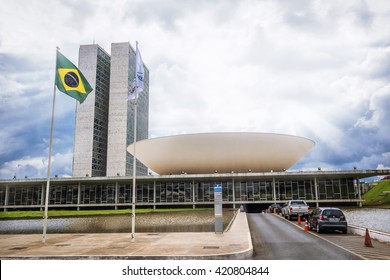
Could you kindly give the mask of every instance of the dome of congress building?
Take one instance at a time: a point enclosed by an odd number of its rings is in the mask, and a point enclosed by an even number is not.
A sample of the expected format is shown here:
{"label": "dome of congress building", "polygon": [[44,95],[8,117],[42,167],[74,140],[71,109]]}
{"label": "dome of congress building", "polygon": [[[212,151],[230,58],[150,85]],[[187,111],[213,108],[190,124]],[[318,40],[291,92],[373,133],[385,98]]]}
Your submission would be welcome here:
{"label": "dome of congress building", "polygon": [[[288,169],[304,156],[307,152],[315,146],[315,142],[306,138],[290,135],[266,133],[246,132],[223,132],[219,133],[209,133],[189,134],[169,136],[154,138],[138,141],[136,144],[136,158],[152,170],[160,175],[179,174],[185,173],[190,174],[229,173],[234,172],[234,173],[282,171]],[[133,154],[133,143],[126,149],[131,154]]]}

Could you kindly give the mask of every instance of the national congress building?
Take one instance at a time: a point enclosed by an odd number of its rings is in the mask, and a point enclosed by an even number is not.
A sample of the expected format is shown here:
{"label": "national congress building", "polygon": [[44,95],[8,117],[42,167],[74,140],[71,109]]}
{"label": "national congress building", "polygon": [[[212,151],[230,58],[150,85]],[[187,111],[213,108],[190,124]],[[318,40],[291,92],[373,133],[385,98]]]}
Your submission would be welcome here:
{"label": "national congress building", "polygon": [[[75,208],[79,209],[102,208],[130,208],[133,195],[136,195],[136,204],[141,207],[184,206],[192,207],[214,205],[214,184],[222,185],[223,207],[234,207],[245,204],[250,209],[266,208],[270,203],[281,203],[290,199],[303,199],[313,205],[362,204],[360,180],[369,177],[390,175],[390,170],[365,170],[323,171],[317,168],[313,171],[289,171],[290,168],[315,146],[314,140],[296,136],[264,133],[206,133],[171,136],[148,139],[149,101],[149,72],[145,65],[144,90],[138,98],[137,123],[137,172],[136,193],[132,194],[132,188],[134,117],[133,107],[127,98],[135,73],[135,52],[129,43],[112,43],[110,55],[96,44],[80,46],[79,59],[79,67],[94,89],[83,104],[77,104],[76,113],[73,172],[73,178],[52,178],[50,182],[49,208]],[[26,208],[31,209],[42,209],[45,203],[46,179],[36,179],[0,180],[0,208],[4,211]],[[159,175],[148,175],[148,168],[154,171]]]}

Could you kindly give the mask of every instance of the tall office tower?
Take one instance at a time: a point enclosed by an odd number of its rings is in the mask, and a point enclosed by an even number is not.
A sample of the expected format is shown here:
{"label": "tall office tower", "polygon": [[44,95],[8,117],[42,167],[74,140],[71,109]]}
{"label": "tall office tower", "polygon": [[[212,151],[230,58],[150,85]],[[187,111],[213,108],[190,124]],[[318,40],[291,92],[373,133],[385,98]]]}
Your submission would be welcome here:
{"label": "tall office tower", "polygon": [[[107,163],[107,176],[131,176],[133,172],[133,156],[127,152],[126,147],[134,141],[134,108],[131,101],[127,100],[132,83],[135,78],[135,63],[136,57],[135,50],[131,47],[129,43],[112,43],[111,48],[111,63],[110,86],[109,109],[108,136]],[[149,104],[149,71],[144,64],[144,90],[139,96],[137,102],[137,141],[148,138]],[[137,175],[147,175],[148,168],[137,161]]]}
{"label": "tall office tower", "polygon": [[92,45],[81,45],[79,51],[79,68],[93,88],[93,90],[82,104],[77,103],[76,108],[76,115],[74,145],[73,166],[73,176],[77,177],[84,176],[106,176],[108,119],[108,111],[110,75],[110,56],[99,46],[94,44]]}

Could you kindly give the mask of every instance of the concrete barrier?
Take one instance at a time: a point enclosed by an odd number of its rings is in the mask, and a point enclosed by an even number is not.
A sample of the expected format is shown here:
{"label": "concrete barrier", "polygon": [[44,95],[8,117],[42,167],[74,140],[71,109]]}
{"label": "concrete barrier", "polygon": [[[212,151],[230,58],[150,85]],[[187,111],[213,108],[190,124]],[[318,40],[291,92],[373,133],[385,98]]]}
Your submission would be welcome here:
{"label": "concrete barrier", "polygon": [[[378,240],[378,241],[390,243],[390,233],[369,229],[369,233],[371,238],[374,239]],[[359,235],[364,236],[365,236],[366,230],[366,228],[353,225],[348,225],[348,232]]]}

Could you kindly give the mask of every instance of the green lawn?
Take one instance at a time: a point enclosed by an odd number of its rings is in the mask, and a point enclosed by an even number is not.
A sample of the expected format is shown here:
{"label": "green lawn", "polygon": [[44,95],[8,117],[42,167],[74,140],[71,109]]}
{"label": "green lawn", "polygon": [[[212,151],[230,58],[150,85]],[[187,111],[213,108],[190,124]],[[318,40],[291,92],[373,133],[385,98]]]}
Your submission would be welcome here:
{"label": "green lawn", "polygon": [[364,204],[365,206],[369,206],[380,205],[386,208],[390,208],[390,180],[385,180],[381,181],[374,187],[361,197],[365,200]]}
{"label": "green lawn", "polygon": [[[126,214],[130,215],[132,211],[129,209],[122,209],[120,210],[78,210],[80,211],[74,210],[49,210],[48,215],[50,217],[61,217],[78,216],[101,215],[109,215]],[[43,217],[44,213],[43,211],[9,211],[5,212],[0,212],[0,219],[11,218],[11,219],[22,218],[38,218]],[[197,211],[206,210],[206,208],[175,208],[173,209],[136,209],[136,214],[149,213],[174,212],[181,211]]]}

